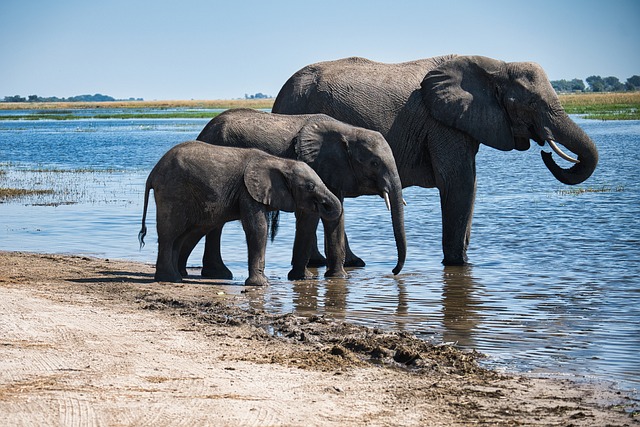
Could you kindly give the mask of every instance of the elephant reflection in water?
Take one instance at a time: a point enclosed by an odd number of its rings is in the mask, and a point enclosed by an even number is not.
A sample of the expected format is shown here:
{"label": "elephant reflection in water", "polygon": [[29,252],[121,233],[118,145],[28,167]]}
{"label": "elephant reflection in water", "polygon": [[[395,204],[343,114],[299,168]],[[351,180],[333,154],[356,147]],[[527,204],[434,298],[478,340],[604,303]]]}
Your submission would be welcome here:
{"label": "elephant reflection in water", "polygon": [[[477,296],[479,285],[473,276],[471,266],[444,267],[442,275],[442,295],[440,308],[431,306],[430,312],[436,314],[439,309],[442,315],[442,341],[456,343],[462,347],[471,348],[474,344],[473,335],[482,319],[480,311],[482,303]],[[348,299],[350,290],[353,286],[349,279],[333,278],[325,280],[309,280],[295,281],[292,285],[292,301],[294,311],[301,315],[328,315],[333,318],[342,320],[346,319],[348,312],[353,312],[354,304],[350,305]],[[423,307],[417,310],[410,308],[416,301],[407,289],[409,284],[406,277],[396,276],[392,279],[396,286],[397,300],[395,313],[384,311],[384,322],[396,330],[414,332],[417,325],[416,320],[426,313],[427,308]],[[264,310],[269,299],[278,299],[278,296],[268,296],[269,289],[260,289],[251,293],[249,304],[253,309]],[[373,301],[358,301],[358,304],[371,305]]]}
{"label": "elephant reflection in water", "polygon": [[460,267],[444,267],[443,274],[442,311],[443,317],[443,342],[456,342],[459,346],[470,348],[473,344],[473,333],[482,317],[479,312],[482,303],[473,295],[477,292],[478,285],[473,276],[471,266],[462,266]]}
{"label": "elephant reflection in water", "polygon": [[[337,278],[333,278],[328,280],[315,280],[317,279],[294,281],[292,284],[292,300],[294,311],[299,314],[305,316],[320,315],[327,315],[334,319],[344,320],[346,316],[349,283],[348,279]],[[256,310],[263,311],[269,311],[268,305],[282,308],[283,303],[280,296],[274,295],[269,295],[272,289],[266,288],[254,288],[251,293],[247,294],[247,301],[250,307]]]}

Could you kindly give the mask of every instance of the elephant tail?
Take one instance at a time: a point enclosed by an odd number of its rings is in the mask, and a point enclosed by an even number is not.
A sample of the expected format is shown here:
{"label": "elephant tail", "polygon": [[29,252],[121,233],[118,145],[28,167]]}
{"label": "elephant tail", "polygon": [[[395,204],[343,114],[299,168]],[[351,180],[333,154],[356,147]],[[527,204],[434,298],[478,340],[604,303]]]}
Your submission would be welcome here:
{"label": "elephant tail", "polygon": [[278,231],[279,226],[280,210],[272,211],[267,213],[267,220],[268,232],[270,235],[270,239],[272,243],[274,241]]}
{"label": "elephant tail", "polygon": [[143,212],[142,221],[142,226],[140,231],[138,235],[138,238],[140,246],[140,250],[145,246],[144,237],[146,236],[147,230],[145,222],[146,222],[146,218],[149,199],[150,190],[152,189],[151,176],[149,176],[146,182],[145,191]]}

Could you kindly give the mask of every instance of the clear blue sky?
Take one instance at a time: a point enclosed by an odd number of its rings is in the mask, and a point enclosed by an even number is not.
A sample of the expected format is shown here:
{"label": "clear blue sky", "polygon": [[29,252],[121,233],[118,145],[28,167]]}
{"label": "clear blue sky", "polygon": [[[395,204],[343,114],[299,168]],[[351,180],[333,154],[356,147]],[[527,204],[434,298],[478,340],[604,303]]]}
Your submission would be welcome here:
{"label": "clear blue sky", "polygon": [[398,62],[450,53],[484,55],[507,61],[534,61],[542,65],[551,80],[581,78],[593,75],[618,77],[623,82],[632,75],[640,75],[640,0],[634,0],[445,0],[312,0],[223,0],[102,0],[0,0],[0,98],[13,95],[68,96],[101,93],[118,98],[171,99],[229,99],[259,92],[275,96],[281,86],[291,74],[306,64],[349,56],[361,56],[384,62]]}

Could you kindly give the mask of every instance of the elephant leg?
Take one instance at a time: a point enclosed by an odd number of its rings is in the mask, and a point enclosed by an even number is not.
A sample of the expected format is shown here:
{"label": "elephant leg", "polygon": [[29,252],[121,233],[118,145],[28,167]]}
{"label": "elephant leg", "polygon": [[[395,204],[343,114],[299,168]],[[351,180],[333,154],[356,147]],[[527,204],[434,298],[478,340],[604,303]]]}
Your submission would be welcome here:
{"label": "elephant leg", "polygon": [[[311,252],[307,267],[315,268],[320,267],[327,266],[328,262],[324,255],[321,254],[318,248],[317,237],[314,233],[313,240],[311,247]],[[344,267],[363,267],[367,264],[363,260],[351,251],[346,233],[345,234],[345,256]]]}
{"label": "elephant leg", "polygon": [[352,252],[349,245],[347,236],[345,231],[344,241],[345,243],[345,258],[344,267],[363,267],[367,264],[359,257]]}
{"label": "elephant leg", "polygon": [[327,265],[327,260],[324,255],[320,252],[318,248],[317,237],[314,232],[314,234],[312,237],[311,250],[309,260],[306,265],[313,268],[322,267]]}
{"label": "elephant leg", "polygon": [[158,241],[158,255],[156,265],[156,271],[154,276],[154,280],[160,282],[182,282],[182,277],[178,269],[178,249],[175,239],[159,238]]}
{"label": "elephant leg", "polygon": [[440,190],[442,217],[442,244],[444,256],[442,263],[445,265],[464,265],[468,264],[467,249],[470,241],[473,211],[475,199],[476,187],[476,183],[475,174],[465,179],[461,179],[455,183],[451,183],[443,189]]}
{"label": "elephant leg", "polygon": [[254,203],[246,203],[244,208],[242,209],[241,220],[246,237],[248,252],[248,264],[249,276],[245,281],[245,286],[261,286],[268,285],[268,281],[264,272],[265,268],[265,258],[267,239],[267,220],[264,209]]}
{"label": "elephant leg", "polygon": [[229,280],[233,279],[233,274],[226,266],[221,256],[221,237],[223,226],[214,229],[207,234],[205,242],[205,247],[203,259],[203,267],[201,273],[202,277]]}
{"label": "elephant leg", "polygon": [[316,231],[319,220],[319,215],[296,211],[296,228],[292,258],[292,268],[288,274],[288,280],[298,280],[310,278],[311,274],[307,269],[311,251],[316,242]]}
{"label": "elephant leg", "polygon": [[344,228],[344,213],[342,213],[338,219],[334,221],[327,221],[323,220],[324,231],[325,235],[325,251],[327,255],[327,269],[325,273],[325,277],[337,277],[344,278],[349,277],[344,269],[345,258],[346,236]]}
{"label": "elephant leg", "polygon": [[199,231],[195,231],[185,236],[182,243],[182,247],[180,248],[178,260],[178,269],[183,278],[188,276],[186,267],[188,259],[193,250],[197,244],[203,236],[203,233]]}

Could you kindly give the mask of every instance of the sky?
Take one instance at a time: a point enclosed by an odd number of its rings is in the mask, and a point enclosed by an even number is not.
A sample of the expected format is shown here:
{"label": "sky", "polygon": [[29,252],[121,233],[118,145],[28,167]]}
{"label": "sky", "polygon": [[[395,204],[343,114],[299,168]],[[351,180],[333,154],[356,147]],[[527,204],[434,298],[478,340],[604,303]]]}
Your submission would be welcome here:
{"label": "sky", "polygon": [[119,99],[140,98],[147,100],[208,99],[234,99],[258,92],[274,96],[293,73],[307,64],[351,56],[359,56],[382,62],[401,62],[451,53],[488,56],[506,61],[532,61],[541,64],[551,80],[615,76],[623,82],[632,75],[640,75],[640,0],[290,0],[102,0],[0,0],[0,96],[29,95],[66,97],[99,93]]}

